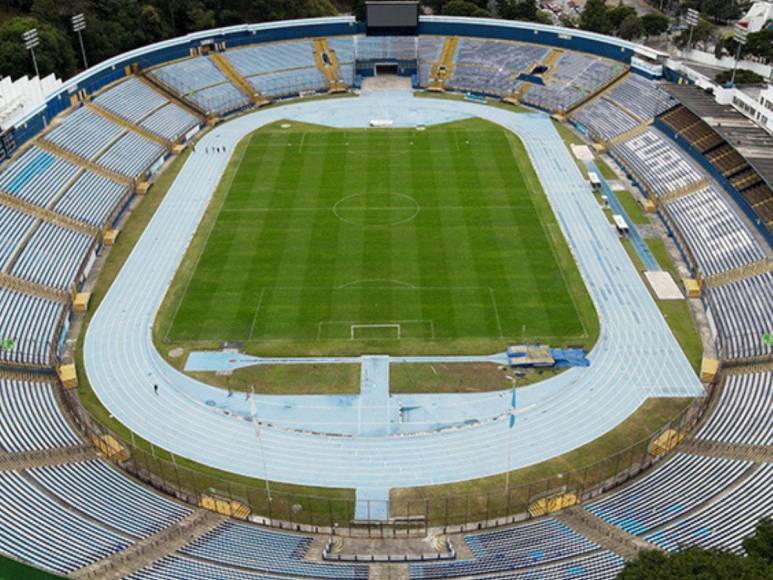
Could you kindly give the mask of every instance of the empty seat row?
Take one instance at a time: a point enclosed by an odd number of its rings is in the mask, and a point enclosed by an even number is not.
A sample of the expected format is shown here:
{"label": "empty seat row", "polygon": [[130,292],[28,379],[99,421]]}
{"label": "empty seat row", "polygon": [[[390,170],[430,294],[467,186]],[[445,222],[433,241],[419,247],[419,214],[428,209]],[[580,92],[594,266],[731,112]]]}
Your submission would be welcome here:
{"label": "empty seat row", "polygon": [[659,87],[658,83],[637,74],[629,74],[625,79],[607,92],[604,97],[620,105],[643,121],[647,121],[674,107],[677,103],[673,97]]}
{"label": "empty seat row", "polygon": [[693,546],[699,546],[706,549],[721,549],[741,553],[743,539],[751,535],[761,519],[773,515],[773,463],[763,463],[755,468],[754,472],[726,495],[700,509],[695,513],[645,537],[646,540],[666,550],[676,551]]}
{"label": "empty seat row", "polygon": [[625,561],[619,555],[607,550],[600,550],[587,555],[531,570],[515,571],[485,576],[486,580],[614,580],[625,566]]}
{"label": "empty seat row", "polygon": [[56,212],[84,223],[100,228],[105,227],[123,201],[127,199],[131,192],[129,186],[89,171],[85,169],[51,209]]}
{"label": "empty seat row", "polygon": [[662,466],[649,471],[642,477],[623,489],[604,496],[599,500],[588,504],[585,509],[608,523],[635,535],[640,535],[669,521],[705,502],[738,479],[749,469],[751,462],[678,453]]}
{"label": "empty seat row", "polygon": [[118,139],[115,143],[96,160],[100,165],[125,176],[135,179],[143,175],[152,164],[165,154],[166,148],[158,143],[131,131],[127,131],[123,136]]}
{"label": "empty seat row", "polygon": [[588,104],[581,107],[572,113],[571,118],[580,123],[588,129],[594,137],[602,141],[610,139],[634,128],[639,125],[639,121],[631,116],[611,102],[604,99],[596,99]]}
{"label": "empty seat row", "polygon": [[0,472],[0,520],[4,523],[0,528],[0,551],[31,564],[62,574],[66,574],[126,549],[132,543],[128,539],[99,526],[56,503],[15,471]]}
{"label": "empty seat row", "polygon": [[65,304],[44,298],[15,291],[0,286],[0,339],[3,347],[0,351],[0,364],[45,367],[51,366],[58,349],[61,332],[61,324],[66,308]]}
{"label": "empty seat row", "polygon": [[655,129],[651,128],[645,132],[612,146],[610,151],[626,168],[649,193],[657,197],[684,187],[687,187],[704,179],[703,175],[691,160],[676,146]]}
{"label": "empty seat row", "polygon": [[309,67],[315,67],[313,46],[311,40],[298,40],[284,42],[260,44],[226,51],[223,55],[241,76],[246,77],[280,70]]}
{"label": "empty seat row", "polygon": [[28,472],[31,477],[51,494],[94,519],[135,538],[145,538],[179,522],[191,513],[190,508],[175,503],[129,479],[99,459],[79,462],[32,468]]}
{"label": "empty seat row", "polygon": [[29,452],[78,445],[80,441],[63,416],[57,405],[53,390],[55,386],[46,381],[14,379],[0,376],[0,450],[11,453]]}
{"label": "empty seat row", "polygon": [[115,85],[94,98],[95,103],[114,114],[123,118],[132,123],[136,123],[169,102],[166,98],[136,77],[131,77]]}
{"label": "empty seat row", "polygon": [[227,521],[182,548],[181,553],[227,565],[233,565],[253,570],[316,578],[358,578],[367,579],[369,566],[313,562],[303,559],[311,543],[311,537],[276,532],[237,522]]}
{"label": "empty seat row", "polygon": [[271,576],[260,573],[251,573],[244,570],[194,559],[176,553],[165,557],[127,576],[127,580],[279,580],[286,579],[286,576]]}
{"label": "empty seat row", "polygon": [[228,82],[228,80],[221,70],[212,62],[208,56],[197,56],[158,67],[149,72],[153,77],[180,95],[186,95],[210,86]]}
{"label": "empty seat row", "polygon": [[734,444],[763,445],[773,446],[773,381],[773,372],[730,375],[726,377],[712,414],[694,436],[698,439]]}
{"label": "empty seat row", "polygon": [[762,357],[769,358],[773,353],[773,345],[766,342],[764,337],[770,333],[773,322],[773,272],[766,272],[759,275],[709,289],[706,293],[707,305],[717,329],[720,354],[723,360],[733,360],[754,359]]}
{"label": "empty seat row", "polygon": [[673,200],[665,205],[665,212],[671,219],[681,233],[701,274],[706,277],[747,265],[765,259],[765,254],[758,242],[751,234],[742,221],[713,187],[708,187]]}
{"label": "empty seat row", "polygon": [[8,272],[12,275],[34,283],[69,292],[81,281],[85,264],[96,243],[96,237],[49,222],[41,222],[19,254],[18,258]]}
{"label": "empty seat row", "polygon": [[158,109],[140,122],[140,126],[149,131],[161,137],[170,141],[177,141],[190,130],[200,124],[201,120],[175,103],[169,102],[168,104]]}
{"label": "empty seat row", "polygon": [[443,578],[476,575],[525,568],[590,552],[599,549],[597,545],[556,519],[547,518],[514,527],[493,531],[466,535],[464,539],[474,558],[440,563],[412,564],[410,569],[412,578]]}
{"label": "empty seat row", "polygon": [[549,53],[549,49],[534,45],[520,44],[511,42],[473,38],[460,38],[453,59],[454,64],[458,66],[475,66],[493,70],[498,69],[505,69],[518,72],[523,72],[530,66],[543,59]]}
{"label": "empty seat row", "polygon": [[60,125],[42,138],[74,154],[91,161],[127,130],[86,107],[80,107],[62,120]]}
{"label": "empty seat row", "polygon": [[188,95],[187,98],[208,114],[223,114],[246,107],[250,104],[250,100],[235,86],[229,82],[225,82],[220,84],[204,88]]}
{"label": "empty seat row", "polygon": [[327,89],[328,85],[324,74],[315,67],[281,71],[250,77],[249,82],[260,94],[270,97],[276,97],[294,95],[304,92],[323,91]]}
{"label": "empty seat row", "polygon": [[48,207],[62,189],[77,175],[80,168],[76,165],[65,159],[43,150],[35,146],[31,146],[4,168],[0,175],[0,191],[4,192],[23,201],[42,207]]}
{"label": "empty seat row", "polygon": [[412,60],[417,59],[418,53],[418,41],[413,37],[381,36],[377,37],[367,36],[357,36],[354,38],[355,50],[355,56],[357,60],[376,60],[380,59],[393,60]]}
{"label": "empty seat row", "polygon": [[31,215],[15,209],[11,207],[0,204],[0,272],[4,272],[23,241],[29,234],[30,230],[37,221],[37,219]]}

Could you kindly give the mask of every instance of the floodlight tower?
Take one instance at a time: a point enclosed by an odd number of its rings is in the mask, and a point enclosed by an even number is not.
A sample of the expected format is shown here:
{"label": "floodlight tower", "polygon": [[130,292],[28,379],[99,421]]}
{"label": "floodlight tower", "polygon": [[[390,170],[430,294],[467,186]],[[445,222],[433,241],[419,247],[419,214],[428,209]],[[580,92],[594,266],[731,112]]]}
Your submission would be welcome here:
{"label": "floodlight tower", "polygon": [[734,30],[734,39],[737,43],[737,47],[735,56],[734,65],[733,71],[731,79],[731,85],[734,85],[734,82],[740,54],[741,47],[746,44],[747,40],[748,29],[744,27],[737,23]]}
{"label": "floodlight tower", "polygon": [[82,32],[86,27],[85,17],[83,13],[79,13],[71,17],[72,30],[78,35],[81,51],[84,66],[84,70],[88,68],[88,65],[83,41]]}
{"label": "floodlight tower", "polygon": [[688,48],[688,53],[692,48],[692,42],[693,32],[699,21],[699,12],[694,9],[688,9],[686,17],[686,21],[690,29],[687,48]]}
{"label": "floodlight tower", "polygon": [[23,33],[22,37],[25,49],[29,50],[32,57],[36,77],[40,78],[39,71],[35,55],[34,48],[40,45],[38,33],[36,27]]}

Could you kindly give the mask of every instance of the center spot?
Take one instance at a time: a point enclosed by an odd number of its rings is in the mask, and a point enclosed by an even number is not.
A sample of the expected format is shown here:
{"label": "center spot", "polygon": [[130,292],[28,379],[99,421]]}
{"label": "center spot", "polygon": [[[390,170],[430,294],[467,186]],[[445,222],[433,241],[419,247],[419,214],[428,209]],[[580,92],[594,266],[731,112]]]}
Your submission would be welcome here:
{"label": "center spot", "polygon": [[419,204],[410,196],[398,193],[370,193],[366,194],[355,194],[344,197],[333,206],[333,213],[344,222],[352,225],[364,227],[380,227],[400,225],[410,221],[416,217],[420,210]]}

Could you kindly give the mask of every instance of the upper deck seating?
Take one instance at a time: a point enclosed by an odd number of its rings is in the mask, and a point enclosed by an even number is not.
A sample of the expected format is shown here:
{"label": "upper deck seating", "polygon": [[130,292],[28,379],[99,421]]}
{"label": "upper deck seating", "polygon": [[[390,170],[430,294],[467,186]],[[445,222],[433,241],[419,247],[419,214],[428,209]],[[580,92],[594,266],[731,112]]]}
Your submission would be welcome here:
{"label": "upper deck seating", "polygon": [[57,346],[61,329],[59,324],[66,308],[62,303],[0,287],[0,334],[4,341],[10,341],[11,345],[0,350],[0,364],[46,367],[52,364],[53,358],[57,351]]}
{"label": "upper deck seating", "polygon": [[773,272],[766,272],[759,275],[709,289],[706,294],[707,303],[716,326],[721,357],[725,360],[738,360],[763,357],[768,358],[773,354],[773,346],[765,343],[763,336],[771,331],[773,320],[773,280]]}
{"label": "upper deck seating", "polygon": [[546,518],[515,527],[466,535],[465,540],[473,555],[472,559],[439,563],[411,564],[411,578],[444,578],[475,575],[515,570],[583,554],[598,549],[597,545],[557,520],[550,518]]}
{"label": "upper deck seating", "polygon": [[58,407],[53,391],[53,385],[47,381],[13,379],[0,376],[0,450],[11,453],[19,453],[79,445],[80,441],[67,422]]}
{"label": "upper deck seating", "polygon": [[712,186],[673,200],[666,204],[666,212],[673,219],[695,259],[697,268],[705,278],[719,273],[741,267],[765,259],[765,253],[741,220]]}
{"label": "upper deck seating", "polygon": [[39,284],[68,292],[79,282],[78,276],[89,252],[94,244],[94,237],[50,222],[42,222],[19,254],[18,258],[11,268],[9,273],[20,278]]}
{"label": "upper deck seating", "polygon": [[677,453],[675,457],[656,469],[651,470],[632,484],[587,505],[585,509],[607,522],[635,535],[640,535],[669,521],[699,505],[730,485],[750,467],[750,462]]}
{"label": "upper deck seating", "polygon": [[732,444],[761,445],[773,446],[773,421],[770,416],[773,411],[773,372],[761,372],[727,376],[713,412],[695,435],[695,439],[701,439]]}
{"label": "upper deck seating", "polygon": [[78,173],[79,167],[71,162],[37,147],[33,145],[5,167],[0,175],[0,190],[21,200],[42,207],[47,207],[58,194]]}

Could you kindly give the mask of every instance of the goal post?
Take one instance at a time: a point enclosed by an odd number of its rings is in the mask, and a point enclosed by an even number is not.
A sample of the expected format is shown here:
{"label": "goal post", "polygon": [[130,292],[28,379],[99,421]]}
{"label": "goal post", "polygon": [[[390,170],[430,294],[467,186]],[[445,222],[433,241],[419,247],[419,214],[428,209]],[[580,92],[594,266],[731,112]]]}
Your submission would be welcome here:
{"label": "goal post", "polygon": [[401,324],[397,323],[390,323],[386,324],[354,324],[350,325],[350,338],[353,340],[366,338],[367,339],[401,339]]}

